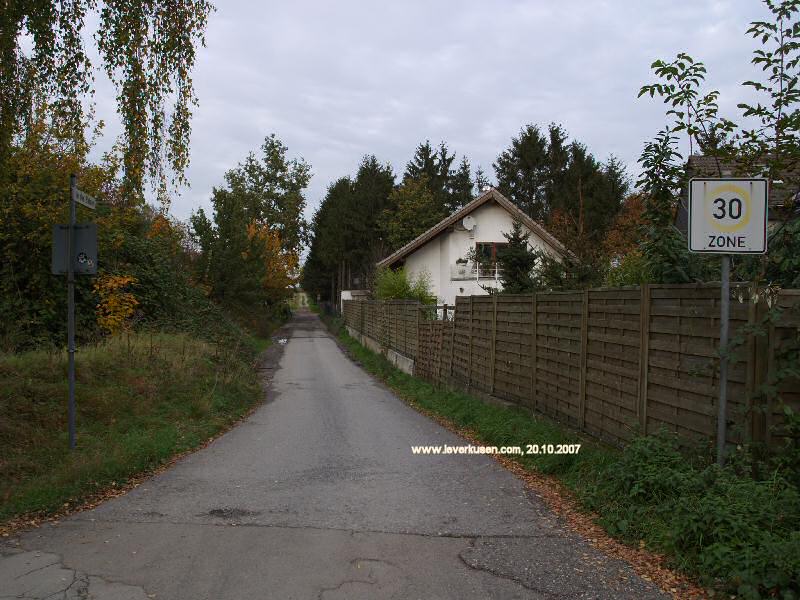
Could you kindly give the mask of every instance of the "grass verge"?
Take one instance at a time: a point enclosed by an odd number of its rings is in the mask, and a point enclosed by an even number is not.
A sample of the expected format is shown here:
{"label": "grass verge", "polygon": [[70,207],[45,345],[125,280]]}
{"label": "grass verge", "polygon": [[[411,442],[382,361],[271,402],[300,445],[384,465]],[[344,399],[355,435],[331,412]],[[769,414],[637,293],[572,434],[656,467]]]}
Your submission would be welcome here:
{"label": "grass verge", "polygon": [[130,477],[163,464],[174,455],[195,448],[237,420],[261,399],[261,390],[253,364],[256,352],[266,347],[268,340],[252,338],[245,344],[210,343],[182,333],[137,333],[109,339],[95,346],[82,347],[76,356],[77,449],[69,452],[66,429],[67,367],[65,352],[52,353],[42,350],[0,355],[0,523],[22,514],[46,514],[64,510],[107,488],[121,485]]}
{"label": "grass verge", "polygon": [[745,599],[780,598],[786,600],[800,598],[800,461],[786,459],[796,454],[789,445],[773,462],[756,465],[748,448],[739,448],[724,469],[714,464],[709,448],[681,446],[677,438],[666,432],[636,439],[622,451],[579,438],[579,434],[523,410],[488,404],[470,395],[440,388],[399,371],[383,357],[367,349],[348,335],[338,320],[323,315],[323,320],[355,359],[397,393],[425,411],[467,431],[481,443],[494,446],[517,446],[582,442],[578,455],[547,455],[510,457],[526,470],[552,476],[565,486],[580,508],[595,513],[597,521],[610,535],[632,546],[665,554],[668,564],[692,576],[717,594]]}

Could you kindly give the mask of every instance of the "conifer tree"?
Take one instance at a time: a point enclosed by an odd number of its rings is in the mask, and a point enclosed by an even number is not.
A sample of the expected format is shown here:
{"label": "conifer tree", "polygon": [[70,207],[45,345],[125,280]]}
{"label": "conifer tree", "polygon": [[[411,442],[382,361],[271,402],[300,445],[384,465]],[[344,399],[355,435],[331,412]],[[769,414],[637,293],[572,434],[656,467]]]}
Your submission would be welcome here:
{"label": "conifer tree", "polygon": [[533,274],[537,261],[537,255],[529,246],[529,234],[524,230],[522,225],[519,221],[515,221],[511,232],[503,234],[507,241],[507,245],[498,252],[497,260],[501,272],[502,292],[510,294],[529,293],[535,290]]}
{"label": "conifer tree", "polygon": [[447,216],[447,212],[430,189],[426,177],[418,179],[407,178],[400,187],[393,192],[390,200],[393,210],[384,212],[381,219],[381,227],[391,250],[396,250],[426,231]]}
{"label": "conifer tree", "polygon": [[449,200],[447,208],[449,214],[454,212],[465,205],[473,199],[473,189],[474,185],[472,180],[470,163],[464,156],[450,179],[449,186]]}

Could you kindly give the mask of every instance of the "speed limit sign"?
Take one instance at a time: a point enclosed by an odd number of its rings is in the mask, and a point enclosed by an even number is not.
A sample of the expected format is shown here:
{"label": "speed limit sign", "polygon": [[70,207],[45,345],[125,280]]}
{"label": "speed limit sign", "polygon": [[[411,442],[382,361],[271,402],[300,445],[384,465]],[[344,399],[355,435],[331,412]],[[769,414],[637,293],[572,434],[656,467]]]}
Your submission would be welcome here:
{"label": "speed limit sign", "polygon": [[722,349],[727,349],[729,336],[730,298],[730,266],[732,254],[764,254],[767,249],[767,181],[763,179],[714,179],[696,178],[689,181],[689,251],[721,254],[720,303],[719,377],[717,411],[717,432],[716,439],[718,464],[724,465],[727,437],[727,397],[728,357]]}
{"label": "speed limit sign", "polygon": [[690,180],[689,207],[689,250],[693,252],[731,254],[758,254],[765,253],[767,249],[767,179],[711,179],[697,178]]}

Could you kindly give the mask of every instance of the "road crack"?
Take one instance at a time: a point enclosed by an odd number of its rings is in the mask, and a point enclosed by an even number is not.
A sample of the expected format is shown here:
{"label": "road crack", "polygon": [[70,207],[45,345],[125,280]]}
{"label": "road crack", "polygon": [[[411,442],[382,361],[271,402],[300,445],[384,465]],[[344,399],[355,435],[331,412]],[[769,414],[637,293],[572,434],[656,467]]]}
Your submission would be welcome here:
{"label": "road crack", "polygon": [[[540,539],[554,539],[564,537],[563,532],[555,532],[524,534],[463,533],[437,532],[438,533],[372,529],[357,529],[342,527],[329,527],[313,525],[302,525],[259,523],[235,523],[236,528],[272,528],[276,529],[328,531],[347,533],[351,535],[366,534],[398,535],[436,539],[462,539],[466,540],[485,539],[507,539],[511,540]],[[208,527],[232,527],[230,523],[164,520],[124,519],[85,519],[73,517],[72,522],[113,524],[162,525]]]}
{"label": "road crack", "polygon": [[348,579],[343,581],[337,585],[332,587],[327,587],[321,588],[317,596],[317,600],[324,600],[324,595],[330,592],[335,592],[341,590],[342,587],[349,584],[355,584],[360,583],[370,585],[375,585],[375,581],[364,580],[358,579]]}

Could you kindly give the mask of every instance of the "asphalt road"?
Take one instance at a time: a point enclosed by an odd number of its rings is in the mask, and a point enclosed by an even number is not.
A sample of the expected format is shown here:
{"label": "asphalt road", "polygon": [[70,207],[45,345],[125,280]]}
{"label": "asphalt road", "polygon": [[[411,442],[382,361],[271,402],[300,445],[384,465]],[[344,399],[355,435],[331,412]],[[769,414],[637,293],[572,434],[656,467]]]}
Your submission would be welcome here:
{"label": "asphalt road", "polygon": [[279,334],[290,338],[274,371],[266,403],[240,426],[128,494],[70,518],[23,533],[0,548],[0,598],[141,600],[148,599],[465,599],[562,598],[645,599],[666,597],[622,563],[608,558],[571,532],[523,484],[489,457],[473,455],[413,456],[410,445],[467,443],[409,407],[349,360],[314,315],[302,312]]}

